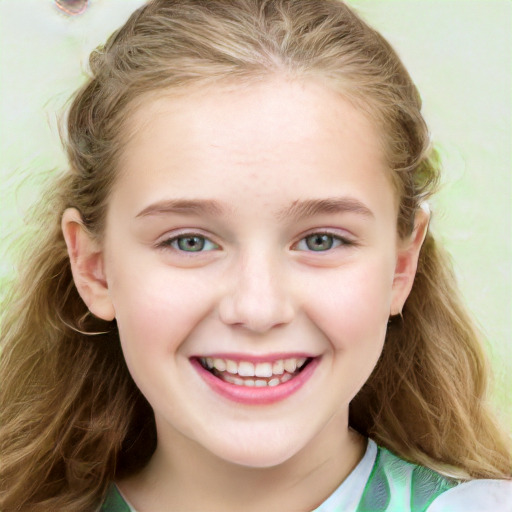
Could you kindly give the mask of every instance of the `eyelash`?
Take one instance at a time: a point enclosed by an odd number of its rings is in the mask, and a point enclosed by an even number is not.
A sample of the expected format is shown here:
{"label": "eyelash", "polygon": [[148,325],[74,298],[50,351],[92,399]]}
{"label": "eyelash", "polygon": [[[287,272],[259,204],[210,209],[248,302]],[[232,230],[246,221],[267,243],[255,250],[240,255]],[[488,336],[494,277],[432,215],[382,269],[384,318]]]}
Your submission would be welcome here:
{"label": "eyelash", "polygon": [[[220,247],[208,238],[201,234],[195,233],[184,233],[164,240],[158,243],[156,247],[165,249],[170,248],[178,252],[185,253],[198,253],[207,252],[218,249]],[[187,251],[179,247],[179,240],[195,239],[199,239],[203,241],[203,246],[199,250],[195,251]],[[206,251],[203,250],[205,244],[211,244],[212,248]]]}
{"label": "eyelash", "polygon": [[[292,246],[292,250],[296,250],[315,253],[325,253],[342,246],[350,246],[355,245],[354,242],[344,237],[325,231],[319,231],[310,233],[304,236]],[[212,241],[204,235],[196,233],[184,233],[164,240],[156,244],[158,248],[166,249],[170,248],[181,253],[203,253],[218,249],[219,245]],[[323,250],[316,250],[309,248],[306,241],[314,237],[329,237],[332,245]],[[195,239],[201,239],[203,245],[197,250],[188,251],[180,248],[179,244],[180,240]],[[296,249],[301,243],[306,244],[306,248],[302,249]],[[211,246],[208,250],[203,250],[205,245],[209,245]]]}
{"label": "eyelash", "polygon": [[332,241],[332,245],[324,250],[316,251],[308,247],[303,251],[315,253],[328,252],[339,247],[344,246],[350,246],[355,245],[354,242],[345,237],[326,231],[319,231],[317,232],[311,232],[304,236],[296,243],[292,247],[297,248],[299,244],[303,243],[307,245],[307,240],[314,237],[329,237]]}

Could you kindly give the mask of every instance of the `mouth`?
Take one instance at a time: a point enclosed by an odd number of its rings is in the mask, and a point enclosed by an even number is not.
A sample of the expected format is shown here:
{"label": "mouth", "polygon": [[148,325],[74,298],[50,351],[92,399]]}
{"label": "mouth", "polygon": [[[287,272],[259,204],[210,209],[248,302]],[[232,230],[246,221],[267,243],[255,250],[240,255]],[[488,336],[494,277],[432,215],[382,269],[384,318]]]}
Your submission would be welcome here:
{"label": "mouth", "polygon": [[309,378],[318,364],[320,357],[310,357],[298,356],[278,359],[251,361],[237,358],[221,357],[195,357],[191,359],[192,364],[211,388],[223,396],[235,401],[250,404],[260,404],[271,403],[286,398],[298,390]]}
{"label": "mouth", "polygon": [[224,381],[238,386],[257,387],[272,387],[283,384],[296,376],[311,362],[312,358],[294,358],[280,359],[270,362],[261,362],[255,363],[248,361],[237,361],[229,359],[206,357],[208,358],[198,358],[201,366],[218,378]]}

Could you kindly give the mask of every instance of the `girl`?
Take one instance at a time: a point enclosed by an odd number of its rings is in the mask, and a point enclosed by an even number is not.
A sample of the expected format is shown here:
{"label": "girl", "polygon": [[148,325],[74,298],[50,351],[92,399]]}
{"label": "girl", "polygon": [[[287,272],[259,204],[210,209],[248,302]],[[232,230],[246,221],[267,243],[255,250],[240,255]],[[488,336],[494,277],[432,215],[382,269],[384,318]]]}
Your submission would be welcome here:
{"label": "girl", "polygon": [[429,231],[429,209],[426,203],[438,182],[438,168],[413,82],[389,44],[339,0],[153,0],[137,11],[90,59],[92,77],[77,95],[69,111],[67,141],[70,170],[53,184],[37,214],[41,223],[38,242],[31,241],[19,283],[10,295],[4,321],[2,359],[0,509],[4,511],[231,511],[369,511],[512,510],[511,460],[506,438],[493,421],[485,403],[487,372],[477,335],[459,301],[445,257]]}

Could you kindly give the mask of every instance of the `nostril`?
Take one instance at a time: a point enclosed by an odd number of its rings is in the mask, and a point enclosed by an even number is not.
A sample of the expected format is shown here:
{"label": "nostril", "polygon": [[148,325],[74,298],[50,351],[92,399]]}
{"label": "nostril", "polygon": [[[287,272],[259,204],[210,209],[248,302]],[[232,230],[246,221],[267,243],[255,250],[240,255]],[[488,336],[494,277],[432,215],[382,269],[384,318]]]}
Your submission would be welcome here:
{"label": "nostril", "polygon": [[279,275],[277,266],[273,264],[271,258],[257,257],[264,261],[259,260],[251,264],[245,262],[242,268],[232,274],[232,279],[222,291],[218,306],[218,312],[221,321],[233,328],[242,329],[258,333],[264,333],[272,329],[286,326],[294,319],[295,311],[292,291],[283,273]]}

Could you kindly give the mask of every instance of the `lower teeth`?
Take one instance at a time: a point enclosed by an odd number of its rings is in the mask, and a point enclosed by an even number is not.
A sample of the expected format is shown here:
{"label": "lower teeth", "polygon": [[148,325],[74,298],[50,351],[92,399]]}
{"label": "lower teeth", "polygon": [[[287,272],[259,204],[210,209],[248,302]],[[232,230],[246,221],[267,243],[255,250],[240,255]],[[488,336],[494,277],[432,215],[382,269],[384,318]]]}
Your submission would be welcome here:
{"label": "lower teeth", "polygon": [[273,387],[286,382],[291,379],[294,375],[289,373],[285,373],[281,376],[273,378],[269,380],[257,379],[244,379],[233,375],[226,372],[220,372],[216,371],[212,373],[222,380],[229,383],[240,386],[253,387]]}

